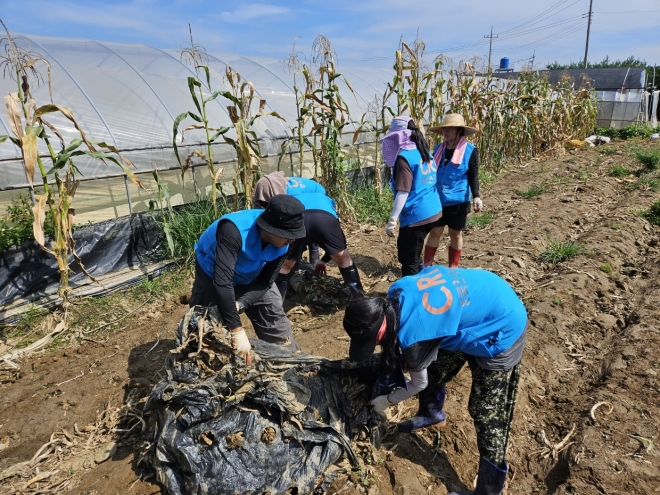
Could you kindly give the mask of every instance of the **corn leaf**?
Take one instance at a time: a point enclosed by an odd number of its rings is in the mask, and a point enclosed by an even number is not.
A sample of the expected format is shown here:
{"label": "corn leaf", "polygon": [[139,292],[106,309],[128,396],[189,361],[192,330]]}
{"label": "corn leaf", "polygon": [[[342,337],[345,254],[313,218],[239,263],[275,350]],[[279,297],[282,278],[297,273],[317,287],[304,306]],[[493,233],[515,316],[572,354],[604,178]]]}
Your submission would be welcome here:
{"label": "corn leaf", "polygon": [[11,129],[14,134],[20,141],[23,137],[24,133],[20,111],[20,103],[18,93],[11,93],[4,97],[5,104],[7,108],[7,114]]}
{"label": "corn leaf", "polygon": [[26,134],[22,137],[21,147],[25,170],[29,182],[32,187],[34,187],[34,175],[36,170],[38,149],[36,129],[30,126],[26,126]]}

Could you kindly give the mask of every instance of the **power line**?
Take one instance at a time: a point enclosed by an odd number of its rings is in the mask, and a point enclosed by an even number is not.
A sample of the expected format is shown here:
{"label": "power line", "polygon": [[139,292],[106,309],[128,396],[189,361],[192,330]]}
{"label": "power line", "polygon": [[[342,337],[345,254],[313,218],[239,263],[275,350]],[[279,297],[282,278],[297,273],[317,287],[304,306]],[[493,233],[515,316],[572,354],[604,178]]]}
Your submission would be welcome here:
{"label": "power line", "polygon": [[660,9],[657,9],[653,10],[645,10],[625,11],[595,11],[592,13],[597,14],[612,14],[631,13],[635,13],[656,12],[660,12]]}
{"label": "power line", "polygon": [[581,22],[580,24],[568,30],[562,31],[559,33],[555,33],[555,35],[549,36],[528,44],[515,48],[506,51],[510,54],[518,53],[522,51],[527,51],[533,48],[537,48],[567,36],[568,35],[583,29],[585,23]]}
{"label": "power line", "polygon": [[568,0],[562,0],[557,3],[553,5],[549,8],[527,20],[518,25],[501,32],[500,35],[511,31],[514,31],[520,28],[525,27],[540,17],[560,6]]}
{"label": "power line", "polygon": [[501,37],[498,41],[509,39],[520,36],[536,32],[553,27],[563,24],[573,22],[577,19],[585,19],[587,14],[580,14],[580,15],[550,24],[542,26],[528,31],[524,31],[516,34],[513,34]]}

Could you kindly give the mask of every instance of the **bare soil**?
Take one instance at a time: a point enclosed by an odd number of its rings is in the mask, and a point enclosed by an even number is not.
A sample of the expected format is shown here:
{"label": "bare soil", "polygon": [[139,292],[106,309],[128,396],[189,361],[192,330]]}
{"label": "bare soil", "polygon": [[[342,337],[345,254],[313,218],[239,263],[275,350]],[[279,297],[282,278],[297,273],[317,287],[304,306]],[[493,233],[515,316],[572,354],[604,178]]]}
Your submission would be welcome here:
{"label": "bare soil", "polygon": [[[485,227],[471,228],[465,233],[462,266],[490,269],[508,280],[526,303],[531,323],[508,455],[511,469],[507,493],[576,494],[660,494],[660,384],[657,377],[660,370],[660,229],[638,215],[660,197],[636,177],[614,178],[607,174],[613,164],[640,170],[626,143],[608,145],[616,154],[601,153],[604,148],[570,152],[557,159],[534,161],[513,168],[482,189],[485,207],[496,218]],[[187,309],[186,294],[191,284],[190,278],[176,290],[139,299],[129,293],[110,296],[105,306],[80,304],[74,307],[76,327],[69,330],[70,338],[20,361],[21,372],[5,378],[0,388],[0,484],[4,469],[31,459],[56,431],[81,432],[110,406],[118,407],[130,400],[137,407],[160,377],[165,356],[173,347],[174,330]],[[341,493],[398,494],[441,494],[472,487],[478,461],[474,429],[467,411],[471,372],[466,368],[449,384],[446,408],[449,423],[444,430],[386,436],[376,460],[362,476],[350,475],[355,484]],[[143,478],[138,462],[143,443],[138,427],[128,434],[117,432],[115,448],[108,459],[71,464],[63,454],[60,462],[68,482],[55,491],[84,494],[161,494],[160,486]],[[395,242],[385,236],[383,226],[356,225],[345,227],[351,251],[370,295],[383,295],[399,274]],[[305,352],[333,358],[345,357],[349,346],[341,325],[343,311],[286,304],[295,334]],[[585,246],[584,253],[556,265],[542,264],[537,256],[547,248],[550,240],[573,240]],[[45,482],[13,478],[10,484],[26,493],[49,493]],[[120,322],[87,334],[80,334],[137,307],[146,300],[146,304]],[[544,185],[548,191],[526,200],[514,192]],[[403,417],[415,413],[415,398],[393,411]],[[350,473],[334,482],[329,493],[342,489]],[[436,263],[446,263],[446,249],[438,251]],[[329,274],[339,277],[337,267],[330,267]]]}

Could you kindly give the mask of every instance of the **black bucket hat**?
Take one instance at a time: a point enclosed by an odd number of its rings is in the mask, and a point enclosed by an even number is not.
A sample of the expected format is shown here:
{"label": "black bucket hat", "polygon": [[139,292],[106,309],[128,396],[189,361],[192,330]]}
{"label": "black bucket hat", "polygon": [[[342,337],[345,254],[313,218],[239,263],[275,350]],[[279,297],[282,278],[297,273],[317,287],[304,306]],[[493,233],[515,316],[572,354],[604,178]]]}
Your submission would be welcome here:
{"label": "black bucket hat", "polygon": [[305,237],[306,233],[304,222],[304,206],[299,200],[292,196],[284,194],[280,194],[272,197],[262,214],[257,217],[256,222],[258,226],[267,232],[282,238],[295,240]]}

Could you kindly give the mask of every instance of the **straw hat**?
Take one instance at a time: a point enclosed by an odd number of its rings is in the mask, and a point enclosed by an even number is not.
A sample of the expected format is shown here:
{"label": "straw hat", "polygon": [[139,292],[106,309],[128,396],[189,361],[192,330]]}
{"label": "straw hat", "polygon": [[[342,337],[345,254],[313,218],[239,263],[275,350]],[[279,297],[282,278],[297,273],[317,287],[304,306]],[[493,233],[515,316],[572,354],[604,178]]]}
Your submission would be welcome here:
{"label": "straw hat", "polygon": [[467,136],[475,134],[477,131],[475,128],[467,126],[464,118],[461,114],[451,113],[445,116],[441,124],[437,126],[430,127],[428,132],[441,133],[442,128],[449,127],[460,127],[464,129],[464,134]]}

